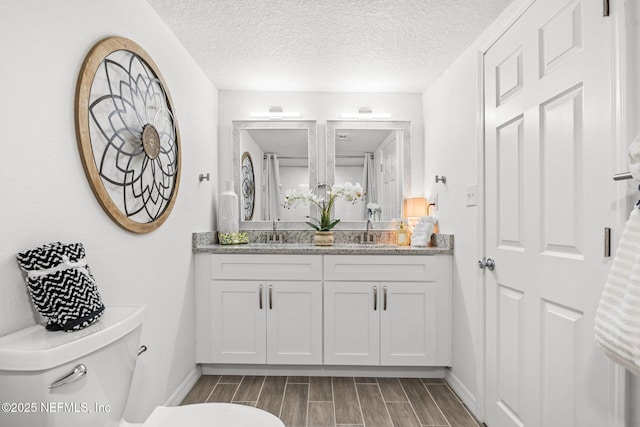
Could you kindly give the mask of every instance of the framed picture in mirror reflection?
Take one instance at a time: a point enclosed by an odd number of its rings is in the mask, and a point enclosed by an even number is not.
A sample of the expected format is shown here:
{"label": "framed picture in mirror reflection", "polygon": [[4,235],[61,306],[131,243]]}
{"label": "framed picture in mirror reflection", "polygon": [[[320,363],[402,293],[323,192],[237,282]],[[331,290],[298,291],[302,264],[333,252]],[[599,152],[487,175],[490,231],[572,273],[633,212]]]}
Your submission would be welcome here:
{"label": "framed picture in mirror reflection", "polygon": [[241,159],[242,177],[242,183],[241,187],[242,191],[242,197],[243,215],[245,221],[251,221],[254,215],[255,201],[255,178],[253,162],[249,152],[244,152]]}

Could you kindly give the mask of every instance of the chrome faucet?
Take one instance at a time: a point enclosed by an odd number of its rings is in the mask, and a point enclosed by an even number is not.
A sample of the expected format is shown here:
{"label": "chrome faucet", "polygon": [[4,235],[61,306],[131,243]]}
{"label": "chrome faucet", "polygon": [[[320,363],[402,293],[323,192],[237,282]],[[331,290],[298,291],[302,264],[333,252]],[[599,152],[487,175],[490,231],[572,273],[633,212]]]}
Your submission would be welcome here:
{"label": "chrome faucet", "polygon": [[267,242],[282,242],[282,236],[277,233],[277,219],[274,219],[272,223],[273,225],[272,231],[271,235],[267,235],[267,239],[266,237]]}
{"label": "chrome faucet", "polygon": [[374,228],[372,224],[371,219],[368,219],[366,223],[366,231],[363,235],[361,239],[361,243],[372,243],[374,242],[373,235],[371,235],[370,230]]}

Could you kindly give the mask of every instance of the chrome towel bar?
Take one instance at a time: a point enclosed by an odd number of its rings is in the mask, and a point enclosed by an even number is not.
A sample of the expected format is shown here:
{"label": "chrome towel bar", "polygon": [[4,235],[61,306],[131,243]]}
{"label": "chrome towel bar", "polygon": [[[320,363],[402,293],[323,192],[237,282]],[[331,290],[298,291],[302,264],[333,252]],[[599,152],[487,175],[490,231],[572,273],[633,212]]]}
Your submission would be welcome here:
{"label": "chrome towel bar", "polygon": [[613,176],[613,180],[616,181],[631,179],[633,178],[633,177],[630,172],[624,172],[622,173],[614,174]]}

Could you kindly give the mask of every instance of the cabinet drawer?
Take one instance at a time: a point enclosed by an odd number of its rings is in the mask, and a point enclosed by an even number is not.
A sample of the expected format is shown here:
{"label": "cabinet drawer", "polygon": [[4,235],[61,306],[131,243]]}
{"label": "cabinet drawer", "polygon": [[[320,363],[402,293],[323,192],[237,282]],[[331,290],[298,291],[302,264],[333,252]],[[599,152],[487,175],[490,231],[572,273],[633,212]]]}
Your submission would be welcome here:
{"label": "cabinet drawer", "polygon": [[217,254],[211,256],[211,279],[242,280],[322,280],[322,255],[263,255]]}
{"label": "cabinet drawer", "polygon": [[324,280],[374,281],[438,281],[449,278],[451,261],[449,256],[430,256],[366,255],[349,255],[343,256],[329,255],[324,258]]}

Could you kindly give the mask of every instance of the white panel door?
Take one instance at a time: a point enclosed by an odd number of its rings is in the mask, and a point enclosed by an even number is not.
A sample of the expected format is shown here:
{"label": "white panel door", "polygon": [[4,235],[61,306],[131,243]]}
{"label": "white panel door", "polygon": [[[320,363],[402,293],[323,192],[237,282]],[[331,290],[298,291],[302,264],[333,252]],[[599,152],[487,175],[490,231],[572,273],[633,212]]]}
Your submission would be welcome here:
{"label": "white panel door", "polygon": [[486,53],[484,71],[485,101],[485,206],[486,256],[495,259],[495,270],[486,272],[486,389],[485,402],[486,424],[490,427],[522,426],[541,427],[599,427],[607,425],[608,403],[608,363],[595,344],[593,328],[596,307],[609,268],[603,254],[603,228],[609,224],[613,199],[611,184],[613,145],[611,127],[611,30],[609,18],[602,18],[602,2],[589,0],[537,0]]}
{"label": "white panel door", "polygon": [[266,284],[267,292],[267,364],[322,364],[322,282],[275,282],[271,281]]}
{"label": "white panel door", "polygon": [[378,296],[380,289],[380,284],[344,282],[324,282],[324,363],[328,365],[380,365],[379,341],[380,323]]}
{"label": "white panel door", "polygon": [[266,363],[266,316],[264,300],[264,286],[254,281],[212,281],[211,296],[211,332],[212,338],[211,363],[255,363],[262,364]]}
{"label": "white panel door", "polygon": [[401,175],[401,170],[397,167],[398,161],[401,155],[399,136],[402,132],[395,132],[395,138],[389,139],[382,145],[378,151],[379,155],[382,159],[381,166],[381,176],[382,186],[381,197],[379,201],[381,208],[381,220],[389,221],[400,216],[401,212],[399,207],[403,205],[401,195],[403,177]]}
{"label": "white panel door", "polygon": [[438,341],[438,331],[444,326],[439,324],[439,315],[437,291],[437,285],[433,283],[385,283],[381,285],[382,291],[380,302],[381,329],[380,334],[380,356],[382,365],[428,366],[440,365],[437,357]]}

